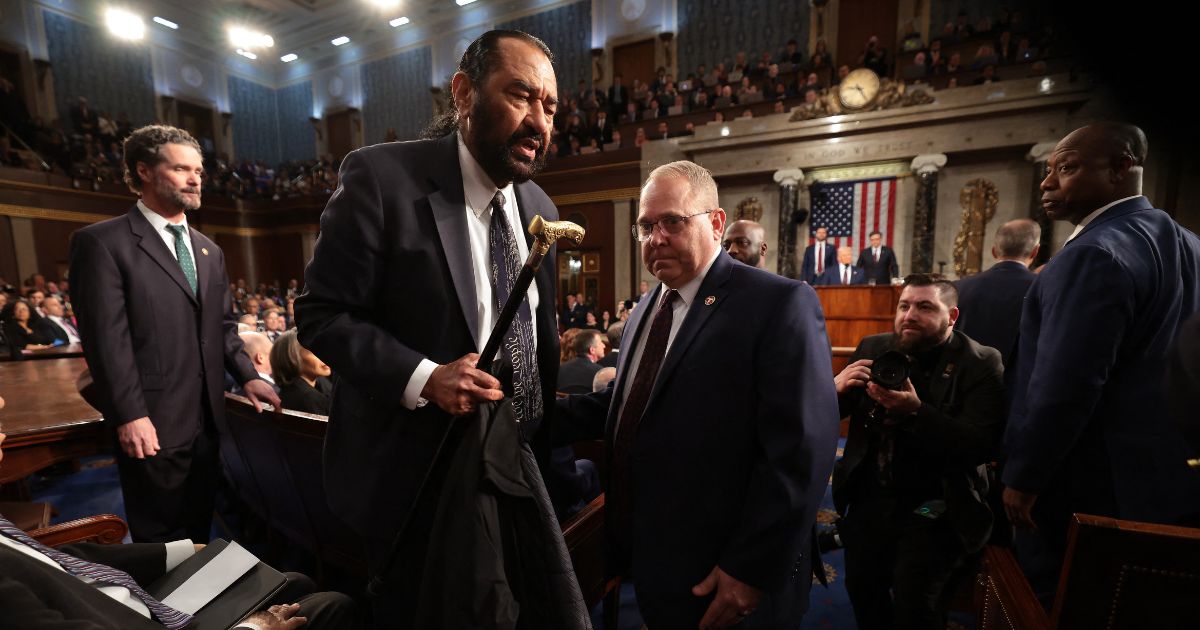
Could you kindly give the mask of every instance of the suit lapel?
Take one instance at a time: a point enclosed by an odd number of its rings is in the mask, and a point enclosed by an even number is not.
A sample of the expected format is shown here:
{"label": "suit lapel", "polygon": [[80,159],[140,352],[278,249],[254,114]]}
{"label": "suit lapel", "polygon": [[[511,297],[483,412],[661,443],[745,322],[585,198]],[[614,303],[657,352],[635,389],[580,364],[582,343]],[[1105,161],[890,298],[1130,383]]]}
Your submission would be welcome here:
{"label": "suit lapel", "polygon": [[964,343],[960,333],[954,332],[951,337],[947,351],[942,353],[941,357],[930,377],[926,402],[935,408],[939,408],[943,405],[945,397],[950,390],[950,385],[954,382],[959,365],[959,360]]}
{"label": "suit lapel", "polygon": [[197,284],[200,295],[200,301],[202,305],[209,303],[208,287],[211,287],[211,281],[215,274],[213,258],[207,248],[207,244],[197,230],[189,225],[189,231],[197,276]]}
{"label": "suit lapel", "polygon": [[605,435],[609,437],[613,435],[629,371],[632,367],[631,363],[639,341],[643,333],[642,329],[647,320],[646,313],[655,310],[653,306],[659,301],[661,284],[660,283],[657,287],[641,297],[638,303],[638,307],[634,309],[627,322],[621,350],[618,354],[618,370],[614,385],[613,397],[610,406]]}
{"label": "suit lapel", "polygon": [[179,287],[193,303],[199,303],[184,275],[179,263],[171,253],[161,238],[141,213],[139,209],[135,206],[128,215],[131,231],[139,238],[138,247],[150,257],[166,274],[172,278]]}
{"label": "suit lapel", "polygon": [[[683,356],[711,315],[724,304],[728,291],[726,285],[732,269],[732,260],[723,250],[718,255],[691,304],[683,322],[665,357],[646,405],[648,411],[654,403],[656,398],[672,375]],[[714,298],[710,305],[709,298]]]}
{"label": "suit lapel", "polygon": [[1145,196],[1138,196],[1110,208],[1096,217],[1074,238],[1069,241],[1068,244],[1077,240],[1084,234],[1102,224],[1134,212],[1151,209],[1153,207]]}
{"label": "suit lapel", "polygon": [[457,297],[472,338],[478,347],[480,336],[478,326],[477,299],[472,266],[461,171],[457,156],[457,134],[451,134],[438,143],[439,154],[437,161],[441,166],[433,177],[433,182],[437,189],[428,197],[443,253],[446,259]]}

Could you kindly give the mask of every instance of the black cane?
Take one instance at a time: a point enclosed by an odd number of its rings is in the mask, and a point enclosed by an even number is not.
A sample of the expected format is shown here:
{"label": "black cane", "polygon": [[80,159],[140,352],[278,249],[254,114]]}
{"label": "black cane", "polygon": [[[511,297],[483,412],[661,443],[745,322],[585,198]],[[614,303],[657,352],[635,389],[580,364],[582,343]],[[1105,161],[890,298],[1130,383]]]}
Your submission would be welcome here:
{"label": "black cane", "polygon": [[[568,221],[546,221],[538,214],[530,223],[528,230],[534,239],[528,256],[499,315],[477,364],[477,369],[490,373],[496,354],[514,319],[527,291],[550,248],[559,240],[565,238],[578,245],[582,242],[585,232],[581,226]],[[372,576],[367,588],[369,595],[375,597],[381,595],[386,578],[393,566],[398,555],[401,543],[428,484],[434,467],[438,465],[449,436],[462,416],[453,416],[440,440],[430,466],[420,484],[415,498],[394,540],[385,562],[378,573]]]}

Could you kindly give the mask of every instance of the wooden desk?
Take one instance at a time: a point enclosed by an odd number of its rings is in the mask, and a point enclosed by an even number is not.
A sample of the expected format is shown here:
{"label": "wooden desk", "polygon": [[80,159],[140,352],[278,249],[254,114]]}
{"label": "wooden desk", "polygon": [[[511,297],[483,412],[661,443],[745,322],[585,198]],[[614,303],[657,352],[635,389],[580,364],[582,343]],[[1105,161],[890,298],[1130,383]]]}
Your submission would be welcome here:
{"label": "wooden desk", "polygon": [[53,464],[101,452],[107,445],[101,414],[83,400],[76,390],[76,378],[87,367],[83,358],[67,358],[55,360],[23,361],[0,363],[0,392],[8,405],[0,412],[0,424],[7,437],[3,444],[4,458],[0,465],[0,484],[16,481]]}
{"label": "wooden desk", "polygon": [[66,358],[79,358],[83,357],[82,345],[77,343],[75,344],[69,344],[40,350],[24,351],[19,355],[11,355],[6,352],[0,356],[0,362],[27,360],[59,359]]}
{"label": "wooden desk", "polygon": [[875,334],[894,331],[894,316],[901,288],[897,286],[861,286],[824,286],[814,287],[821,303],[831,346],[856,348],[863,337]]}

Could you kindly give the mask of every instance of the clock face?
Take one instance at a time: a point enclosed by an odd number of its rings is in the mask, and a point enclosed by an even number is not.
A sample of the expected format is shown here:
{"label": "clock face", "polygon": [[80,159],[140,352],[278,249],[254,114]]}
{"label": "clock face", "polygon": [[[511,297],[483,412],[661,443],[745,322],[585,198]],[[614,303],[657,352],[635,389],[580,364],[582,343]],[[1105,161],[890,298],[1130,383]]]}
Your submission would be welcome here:
{"label": "clock face", "polygon": [[866,68],[860,68],[850,72],[839,85],[838,92],[841,105],[847,109],[860,109],[870,104],[878,93],[880,85],[879,77],[871,70]]}

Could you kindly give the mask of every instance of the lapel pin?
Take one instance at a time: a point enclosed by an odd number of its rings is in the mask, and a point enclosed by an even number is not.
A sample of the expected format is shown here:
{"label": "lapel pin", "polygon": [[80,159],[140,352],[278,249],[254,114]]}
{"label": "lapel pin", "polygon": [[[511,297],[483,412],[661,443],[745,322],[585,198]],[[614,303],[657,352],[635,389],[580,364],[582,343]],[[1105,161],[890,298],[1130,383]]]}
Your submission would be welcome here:
{"label": "lapel pin", "polygon": [[705,302],[704,302],[706,306],[710,306],[715,303],[717,297],[713,296],[709,296],[705,298]]}
{"label": "lapel pin", "polygon": [[209,252],[206,247],[201,249],[203,255],[207,255],[206,256],[210,253]]}

